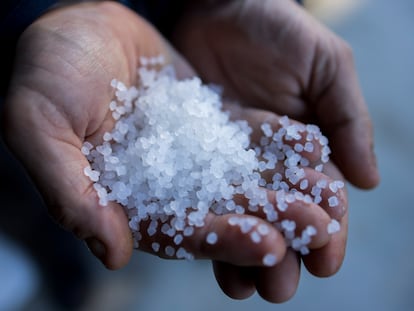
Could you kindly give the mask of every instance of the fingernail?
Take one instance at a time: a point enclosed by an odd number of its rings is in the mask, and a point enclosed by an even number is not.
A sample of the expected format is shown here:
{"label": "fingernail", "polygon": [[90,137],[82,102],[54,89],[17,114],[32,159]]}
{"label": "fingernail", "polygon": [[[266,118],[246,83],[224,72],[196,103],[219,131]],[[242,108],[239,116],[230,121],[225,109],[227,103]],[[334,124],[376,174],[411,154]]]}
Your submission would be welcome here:
{"label": "fingernail", "polygon": [[377,181],[380,177],[379,178],[378,164],[377,157],[374,149],[374,145],[372,143],[371,154],[371,159],[373,166],[374,172],[376,176],[374,177]]}
{"label": "fingernail", "polygon": [[371,142],[370,146],[371,158],[373,165],[374,163],[375,169],[378,165],[377,164],[377,159],[375,149],[374,142]]}
{"label": "fingernail", "polygon": [[85,241],[89,250],[98,258],[101,260],[103,260],[103,259],[106,254],[106,249],[103,243],[98,240],[99,239],[93,238],[89,238],[85,240]]}

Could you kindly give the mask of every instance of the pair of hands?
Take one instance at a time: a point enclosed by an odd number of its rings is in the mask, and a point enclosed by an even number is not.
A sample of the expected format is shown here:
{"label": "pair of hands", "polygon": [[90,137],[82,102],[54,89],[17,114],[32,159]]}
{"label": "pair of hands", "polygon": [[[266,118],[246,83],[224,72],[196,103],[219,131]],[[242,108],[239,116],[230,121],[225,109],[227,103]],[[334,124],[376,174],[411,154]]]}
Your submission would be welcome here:
{"label": "pair of hands", "polygon": [[[223,4],[199,1],[182,16],[172,39],[174,48],[149,24],[135,13],[113,1],[78,4],[52,10],[33,23],[21,36],[17,50],[15,67],[5,105],[3,125],[5,138],[10,148],[26,169],[44,198],[50,213],[57,222],[86,242],[94,254],[110,269],[118,269],[128,263],[133,250],[132,238],[125,213],[119,205],[111,203],[104,208],[100,207],[90,180],[82,173],[88,162],[80,151],[83,141],[99,143],[104,132],[110,130],[114,123],[108,110],[108,104],[115,94],[109,83],[114,77],[128,85],[135,85],[140,56],[164,55],[167,61],[175,66],[179,77],[189,77],[196,73],[206,81],[221,84],[227,97],[238,100],[242,105],[230,108],[237,119],[247,119],[254,128],[266,119],[276,127],[279,116],[286,114],[302,122],[317,123],[329,138],[334,160],[325,166],[326,179],[345,179],[362,188],[373,188],[379,180],[372,149],[372,137],[370,119],[359,88],[350,50],[344,42],[317,22],[292,1],[227,1]],[[283,302],[293,295],[298,285],[301,261],[312,274],[322,277],[332,275],[339,269],[344,257],[347,232],[347,194],[342,191],[340,198],[342,211],[325,206],[310,205],[306,210],[292,204],[282,217],[320,228],[311,245],[311,254],[302,257],[285,247],[282,235],[275,229],[259,244],[253,244],[249,238],[229,225],[225,216],[208,215],[206,226],[198,230],[182,244],[198,258],[212,259],[216,279],[225,293],[233,298],[244,299],[256,291],[265,299],[274,302]],[[337,217],[342,226],[341,232],[331,236],[324,233],[331,216]],[[274,267],[265,267],[261,259],[268,253],[277,254],[279,261]],[[208,246],[205,242],[206,234],[211,231],[218,233],[220,243]],[[151,252],[149,237],[144,237],[140,244],[143,250]],[[317,171],[309,171],[307,178],[317,180],[320,176]],[[167,243],[165,236],[158,236],[158,243]],[[263,222],[259,215],[252,215]]]}

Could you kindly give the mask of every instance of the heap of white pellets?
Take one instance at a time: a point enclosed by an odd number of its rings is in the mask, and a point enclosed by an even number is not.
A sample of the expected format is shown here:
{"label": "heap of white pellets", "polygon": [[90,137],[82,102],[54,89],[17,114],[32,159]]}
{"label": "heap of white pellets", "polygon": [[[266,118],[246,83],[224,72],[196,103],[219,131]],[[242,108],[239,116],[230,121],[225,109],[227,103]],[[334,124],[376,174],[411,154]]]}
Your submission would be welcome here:
{"label": "heap of white pellets", "polygon": [[[303,254],[309,253],[307,246],[317,230],[309,224],[299,236],[295,235],[296,225],[293,220],[279,220],[277,211],[285,211],[290,203],[297,201],[319,204],[322,200],[321,193],[323,188],[329,187],[333,194],[345,185],[339,180],[328,184],[326,180],[321,180],[309,191],[301,192],[310,187],[303,168],[311,165],[310,161],[302,155],[302,151],[313,152],[315,142],[320,144],[321,158],[312,168],[322,172],[323,164],[328,161],[330,152],[327,140],[316,125],[300,125],[291,123],[287,117],[280,118],[280,129],[274,132],[270,124],[262,123],[263,138],[255,145],[250,139],[251,129],[246,121],[231,121],[228,112],[223,112],[220,94],[197,78],[177,80],[172,67],[166,66],[159,70],[151,69],[151,65],[162,65],[162,58],[142,58],[143,66],[138,69],[140,81],[139,87],[127,87],[120,81],[114,80],[110,83],[116,90],[116,98],[108,105],[116,122],[112,131],[104,134],[102,144],[97,146],[85,142],[81,150],[91,164],[83,171],[94,183],[101,205],[114,201],[124,206],[137,247],[143,235],[141,223],[146,221],[145,235],[150,236],[161,233],[171,237],[172,245],[163,246],[163,251],[167,256],[191,259],[193,255],[180,245],[184,238],[192,235],[194,228],[203,226],[206,215],[211,212],[217,215],[234,214],[229,220],[229,225],[238,226],[243,233],[249,234],[253,242],[259,243],[269,230],[268,226],[258,226],[254,218],[242,218],[241,214],[263,210],[268,222],[283,232],[288,245]],[[340,230],[338,221],[333,219],[327,229],[330,234]],[[215,244],[218,238],[215,232],[207,234],[206,243]],[[268,189],[273,190],[276,197],[276,207],[268,201]],[[239,205],[234,197],[242,195],[246,198],[245,206]],[[334,194],[329,199],[329,206],[338,206],[338,199]],[[275,260],[270,253],[262,261],[270,266]],[[270,181],[263,178],[265,171],[275,172]],[[160,243],[154,242],[152,246],[154,252],[160,251]]]}

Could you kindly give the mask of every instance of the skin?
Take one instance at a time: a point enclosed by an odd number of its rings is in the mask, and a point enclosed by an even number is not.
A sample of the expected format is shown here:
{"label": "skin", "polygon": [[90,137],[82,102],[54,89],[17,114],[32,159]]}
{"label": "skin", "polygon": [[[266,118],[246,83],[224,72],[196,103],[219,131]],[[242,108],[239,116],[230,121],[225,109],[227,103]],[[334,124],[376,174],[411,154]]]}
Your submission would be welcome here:
{"label": "skin", "polygon": [[192,1],[176,29],[173,41],[177,48],[194,67],[204,80],[222,85],[226,96],[247,106],[265,109],[307,123],[314,123],[320,126],[323,133],[329,137],[334,160],[347,180],[360,188],[369,189],[374,187],[380,182],[373,149],[373,135],[370,117],[360,89],[353,60],[352,51],[348,44],[315,19],[294,1],[269,0],[261,1],[248,0],[242,1],[213,1]]}
{"label": "skin", "polygon": [[108,104],[115,94],[109,82],[115,77],[130,85],[136,83],[136,69],[141,55],[164,54],[170,63],[185,67],[185,63],[151,27],[134,13],[115,3],[95,3],[70,6],[50,11],[35,22],[21,36],[17,50],[16,64],[5,106],[3,126],[5,137],[10,148],[23,164],[41,193],[52,217],[62,226],[87,242],[91,249],[109,269],[117,269],[128,263],[132,250],[132,240],[124,212],[115,203],[103,208],[98,205],[92,184],[83,174],[83,169],[88,163],[80,151],[83,141],[88,140],[95,143],[101,140],[102,134],[113,126],[114,122],[108,112]]}
{"label": "skin", "polygon": [[[224,96],[244,106],[265,109],[279,115],[286,115],[301,122],[318,124],[329,139],[333,159],[325,173],[334,178],[344,178],[355,186],[364,189],[371,189],[378,185],[379,179],[373,147],[373,135],[370,117],[359,86],[351,49],[348,44],[316,20],[294,1],[269,0],[263,1],[213,1],[192,2],[180,20],[173,36],[174,45],[191,63],[204,80],[223,86]],[[275,302],[282,302],[290,298],[296,290],[299,272],[299,262],[295,256],[285,256],[283,263],[285,269],[273,269],[273,275],[268,278],[221,267],[219,262],[214,264],[217,280],[229,297],[242,298],[254,293],[254,285],[263,298]],[[314,275],[324,277],[332,275],[339,269],[345,254],[346,230],[332,237],[327,245],[302,258],[306,268]],[[342,226],[346,228],[347,218],[346,214],[341,220]],[[257,283],[263,284],[267,282],[268,286],[263,287]]]}
{"label": "skin", "polygon": [[[103,2],[74,5],[56,9],[44,15],[26,29],[19,41],[14,72],[4,106],[2,126],[5,139],[12,152],[20,160],[42,195],[50,213],[57,223],[83,240],[108,269],[118,269],[127,264],[133,251],[131,234],[123,208],[114,202],[104,207],[100,206],[91,182],[82,172],[89,163],[79,150],[85,140],[96,144],[101,142],[103,133],[111,129],[114,123],[108,111],[108,104],[115,94],[109,83],[114,77],[128,85],[134,85],[140,56],[164,55],[165,59],[176,68],[179,78],[195,75],[194,69],[144,19],[117,3]],[[219,286],[231,297],[238,299],[246,298],[256,291],[265,299],[272,302],[285,302],[294,294],[299,281],[300,259],[296,253],[287,248],[280,232],[271,226],[269,234],[259,244],[255,244],[237,228],[228,224],[228,217],[209,214],[204,227],[197,229],[191,237],[184,239],[182,246],[199,258],[211,259]],[[330,276],[338,270],[344,258],[347,232],[347,198],[345,189],[339,194],[341,210],[331,210],[326,206],[311,205],[305,212],[293,203],[288,214],[281,214],[281,218],[291,219],[303,224],[312,224],[320,229],[312,241],[310,254],[302,258],[308,270],[317,276]],[[249,119],[254,129],[266,119],[276,129],[285,104],[300,107],[297,112],[291,107],[288,112],[302,121],[306,120],[302,111],[310,112],[303,100],[284,95],[280,97],[292,100],[281,104],[272,100],[270,107],[273,112],[236,105],[227,105],[235,118]],[[192,32],[184,34],[187,39],[177,45],[198,71],[208,80],[224,83],[229,95],[237,99],[244,98],[248,106],[258,94],[249,92],[242,94],[214,70],[216,63],[211,58],[213,74],[203,67],[203,55],[186,50],[187,40],[196,40]],[[364,181],[362,176],[352,179],[340,160],[341,172],[333,163],[328,163],[324,176],[331,179],[343,179],[341,171],[359,185],[367,187],[375,184],[373,180]],[[152,253],[151,243],[156,241],[163,245],[172,244],[165,235],[149,236],[144,235],[139,248]],[[330,220],[330,213],[340,221],[342,228],[339,233],[329,237],[323,230]],[[272,267],[265,267],[262,261],[267,253],[275,254],[279,261]],[[192,20],[191,13],[177,31],[183,31],[186,22],[198,32],[204,29]],[[207,234],[212,231],[218,233],[218,243],[211,245],[205,242]],[[259,212],[242,217],[254,217],[261,224],[269,224]],[[320,173],[310,170],[307,174],[310,180],[318,180]],[[236,32],[235,37],[242,44],[245,37]],[[359,153],[366,156],[365,145]],[[362,105],[359,109],[362,114],[366,113]],[[170,258],[161,252],[155,255]],[[286,72],[287,79],[292,76],[292,72]],[[284,85],[280,74],[278,83]],[[250,39],[245,44],[254,44]],[[254,81],[258,87],[261,81]]]}

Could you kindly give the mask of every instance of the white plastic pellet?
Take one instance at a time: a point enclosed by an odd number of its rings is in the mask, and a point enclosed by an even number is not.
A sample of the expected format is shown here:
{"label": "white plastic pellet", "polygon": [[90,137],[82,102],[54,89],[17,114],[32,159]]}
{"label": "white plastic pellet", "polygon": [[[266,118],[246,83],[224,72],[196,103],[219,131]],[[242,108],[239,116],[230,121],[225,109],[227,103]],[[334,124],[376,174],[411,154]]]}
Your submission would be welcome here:
{"label": "white plastic pellet", "polygon": [[273,266],[277,263],[277,259],[276,255],[269,253],[264,256],[262,261],[264,265],[269,267]]}
{"label": "white plastic pellet", "polygon": [[[299,238],[295,233],[296,222],[288,220],[279,220],[278,211],[285,212],[293,202],[297,201],[301,204],[322,203],[321,190],[325,181],[317,181],[318,189],[306,179],[304,167],[310,167],[310,161],[302,155],[303,151],[313,153],[318,142],[321,146],[321,157],[313,169],[322,173],[324,163],[328,162],[330,151],[327,139],[322,135],[318,126],[312,124],[304,125],[293,122],[286,116],[280,117],[278,130],[274,131],[269,123],[265,122],[260,126],[261,135],[256,142],[251,141],[252,129],[245,120],[232,121],[229,113],[222,110],[221,86],[211,87],[203,84],[201,79],[197,77],[178,81],[171,66],[163,66],[164,60],[163,55],[140,57],[141,67],[137,70],[139,85],[129,87],[115,78],[109,83],[115,90],[115,97],[107,106],[115,122],[114,128],[103,135],[102,144],[95,146],[86,141],[80,148],[90,164],[82,171],[94,185],[100,205],[105,205],[109,202],[116,202],[124,207],[137,248],[142,237],[140,230],[140,221],[151,221],[145,233],[152,237],[163,234],[171,238],[173,245],[163,245],[165,254],[171,257],[194,259],[193,255],[182,247],[177,248],[185,237],[191,238],[196,228],[204,226],[207,215],[233,214],[228,219],[229,226],[238,226],[243,234],[247,234],[255,244],[270,232],[270,224],[281,231],[288,245],[303,254],[310,250],[306,247],[315,231],[309,225]],[[258,224],[257,218],[238,215],[263,212],[269,224]],[[263,265],[270,266],[276,264],[276,256],[268,253],[263,259]],[[345,185],[342,181],[334,181],[329,184],[329,188],[334,194]],[[213,244],[217,243],[217,234],[211,231],[206,237],[206,243]],[[328,199],[329,206],[339,205],[338,199],[333,196]],[[160,244],[156,242],[150,244],[154,252],[160,251]],[[337,229],[333,221],[327,231],[333,232]],[[235,200],[236,196],[245,198],[242,202]],[[310,189],[312,193],[303,192]]]}
{"label": "white plastic pellet", "polygon": [[212,245],[217,243],[218,237],[216,233],[215,232],[211,232],[207,235],[206,239],[207,243]]}
{"label": "white plastic pellet", "polygon": [[340,224],[336,219],[332,219],[330,223],[328,224],[327,231],[329,234],[333,234],[340,231]]}

